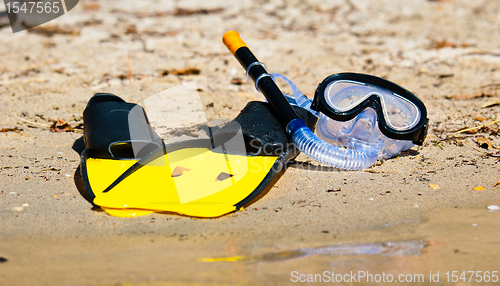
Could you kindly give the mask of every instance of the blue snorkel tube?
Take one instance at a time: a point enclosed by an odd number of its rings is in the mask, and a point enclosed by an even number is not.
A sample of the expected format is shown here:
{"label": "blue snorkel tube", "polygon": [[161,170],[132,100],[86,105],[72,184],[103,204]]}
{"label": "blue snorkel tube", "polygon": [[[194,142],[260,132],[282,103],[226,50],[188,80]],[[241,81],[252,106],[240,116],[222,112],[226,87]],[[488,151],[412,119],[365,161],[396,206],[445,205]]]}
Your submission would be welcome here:
{"label": "blue snorkel tube", "polygon": [[[335,167],[343,169],[354,170],[363,169],[372,166],[376,161],[378,157],[378,152],[374,152],[368,148],[363,148],[365,145],[359,145],[359,148],[347,148],[330,144],[316,136],[313,132],[297,115],[291,106],[289,102],[275,83],[273,77],[266,70],[264,65],[257,59],[235,31],[229,31],[224,34],[223,41],[226,46],[240,63],[247,71],[247,75],[254,81],[258,90],[263,94],[279,115],[280,119],[286,128],[286,132],[292,139],[292,141],[299,150],[308,156],[322,163]],[[303,101],[303,98],[296,98],[297,101]]]}
{"label": "blue snorkel tube", "polygon": [[314,134],[312,130],[305,125],[303,121],[299,119],[295,119],[288,123],[286,129],[287,133],[291,135],[292,141],[299,150],[311,158],[325,164],[342,169],[353,170],[365,169],[373,165],[377,160],[378,156],[378,152],[372,150],[359,145],[358,148],[346,148],[331,144],[321,139]]}

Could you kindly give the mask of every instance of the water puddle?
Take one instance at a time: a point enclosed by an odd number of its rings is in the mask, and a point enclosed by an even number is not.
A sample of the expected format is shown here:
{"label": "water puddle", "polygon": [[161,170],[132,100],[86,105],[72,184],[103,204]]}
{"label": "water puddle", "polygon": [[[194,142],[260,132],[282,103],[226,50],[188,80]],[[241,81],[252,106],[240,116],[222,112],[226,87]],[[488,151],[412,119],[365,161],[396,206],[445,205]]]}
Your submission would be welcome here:
{"label": "water puddle", "polygon": [[[384,285],[397,282],[409,285],[459,285],[466,284],[497,285],[500,280],[500,247],[500,212],[493,212],[486,209],[435,209],[422,221],[409,224],[396,224],[364,230],[342,238],[346,242],[338,242],[330,246],[303,247],[281,251],[282,245],[275,251],[261,251],[257,248],[241,248],[240,252],[246,254],[208,256],[197,259],[200,269],[211,269],[215,271],[235,271],[239,277],[232,281],[247,285],[281,285],[291,283],[339,283],[343,285]],[[417,240],[410,237],[421,236]]]}
{"label": "water puddle", "polygon": [[[360,230],[338,234],[313,234],[300,236],[300,232],[280,232],[270,228],[254,233],[250,231],[229,235],[216,234],[203,236],[181,235],[171,237],[145,235],[91,239],[87,242],[63,241],[37,241],[23,244],[24,248],[16,248],[16,244],[4,244],[4,256],[9,262],[0,264],[0,273],[23,273],[24,269],[35,269],[35,274],[42,276],[57,269],[56,285],[122,285],[145,286],[194,285],[283,285],[307,283],[335,283],[339,285],[384,285],[397,282],[403,285],[498,285],[500,278],[500,211],[489,211],[486,206],[482,209],[436,209],[424,216],[412,220],[384,221]],[[88,284],[88,273],[92,273],[91,280],[97,283]],[[40,263],[48,257],[54,257],[47,263]],[[76,278],[81,279],[81,283],[71,283]],[[206,220],[204,224],[218,222]]]}
{"label": "water puddle", "polygon": [[273,261],[283,261],[311,256],[321,256],[344,257],[364,255],[368,256],[372,255],[389,256],[415,256],[420,254],[422,248],[426,246],[424,241],[421,238],[416,240],[387,242],[351,244],[331,246],[312,248],[302,248],[294,250],[277,252],[251,256],[236,256],[226,257],[204,258],[199,259],[199,261],[206,262],[225,262],[248,261],[263,261],[268,262]]}

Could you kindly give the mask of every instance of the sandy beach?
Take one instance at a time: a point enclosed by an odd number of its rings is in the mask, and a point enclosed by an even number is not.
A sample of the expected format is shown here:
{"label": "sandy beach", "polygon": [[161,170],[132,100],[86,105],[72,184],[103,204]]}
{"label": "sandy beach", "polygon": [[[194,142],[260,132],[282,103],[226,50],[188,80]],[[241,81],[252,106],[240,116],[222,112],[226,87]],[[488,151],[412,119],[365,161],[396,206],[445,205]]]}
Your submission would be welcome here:
{"label": "sandy beach", "polygon": [[[425,274],[425,280],[411,285],[454,285],[445,272],[459,271],[499,271],[500,212],[487,207],[500,204],[500,2],[483,0],[399,1],[394,0],[272,1],[137,1],[82,1],[71,11],[50,23],[14,34],[8,25],[0,29],[0,232],[0,285],[287,285],[295,283],[292,273],[300,274],[361,272],[403,274]],[[328,75],[341,72],[369,73],[392,81],[412,91],[428,106],[429,133],[423,146],[413,148],[363,171],[346,171],[329,168],[300,154],[266,196],[244,209],[213,220],[158,213],[132,218],[114,217],[91,205],[77,189],[83,130],[82,113],[92,94],[109,91],[131,102],[140,102],[155,94],[187,82],[195,82],[209,118],[233,119],[250,100],[265,101],[220,39],[227,30],[236,30],[270,71],[281,73],[293,80],[308,97],[312,97],[317,86]],[[70,124],[69,132],[53,132],[56,120]],[[387,285],[365,281],[345,281],[339,285]],[[428,275],[439,273],[440,283],[433,283]],[[497,285],[483,276],[481,285]],[[359,252],[367,244],[372,251]]]}

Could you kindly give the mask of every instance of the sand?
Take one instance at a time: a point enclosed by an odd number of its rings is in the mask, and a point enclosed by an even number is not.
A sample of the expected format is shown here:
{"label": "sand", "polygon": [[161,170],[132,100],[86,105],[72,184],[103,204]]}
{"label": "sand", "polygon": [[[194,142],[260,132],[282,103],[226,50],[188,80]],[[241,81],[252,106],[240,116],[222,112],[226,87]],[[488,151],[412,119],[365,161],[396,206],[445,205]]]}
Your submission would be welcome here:
{"label": "sand", "polygon": [[[84,1],[68,14],[42,27],[58,27],[72,32],[51,35],[32,31],[13,34],[8,26],[0,29],[0,129],[7,128],[0,135],[0,258],[0,285],[283,285],[291,282],[291,272],[309,273],[362,271],[405,273],[426,273],[440,271],[441,282],[446,281],[445,271],[499,271],[498,254],[499,212],[486,210],[489,205],[500,205],[499,172],[500,140],[498,124],[491,123],[500,118],[500,3],[496,1],[318,1],[234,1],[178,1]],[[203,99],[214,106],[205,110],[210,118],[232,119],[250,100],[264,100],[246,78],[243,70],[220,41],[226,30],[237,30],[261,61],[265,62],[270,71],[282,73],[294,81],[307,96],[311,97],[318,83],[330,74],[348,71],[374,74],[398,83],[416,94],[427,105],[430,128],[425,144],[363,171],[345,171],[327,168],[301,154],[267,195],[244,210],[216,219],[198,219],[169,214],[155,214],[133,218],[115,218],[91,206],[76,188],[82,131],[51,132],[49,127],[59,118],[76,127],[82,123],[82,113],[89,98],[96,92],[112,92],[131,102],[139,102],[163,90],[194,80]],[[403,256],[366,255],[358,256],[313,255],[297,259],[265,260],[262,255],[305,248],[417,240],[425,247],[417,255]],[[204,263],[201,258],[252,256],[249,261]],[[199,74],[175,75],[181,69],[199,70]],[[130,61],[131,81],[129,77],[128,57]],[[478,127],[468,132],[456,131]]]}

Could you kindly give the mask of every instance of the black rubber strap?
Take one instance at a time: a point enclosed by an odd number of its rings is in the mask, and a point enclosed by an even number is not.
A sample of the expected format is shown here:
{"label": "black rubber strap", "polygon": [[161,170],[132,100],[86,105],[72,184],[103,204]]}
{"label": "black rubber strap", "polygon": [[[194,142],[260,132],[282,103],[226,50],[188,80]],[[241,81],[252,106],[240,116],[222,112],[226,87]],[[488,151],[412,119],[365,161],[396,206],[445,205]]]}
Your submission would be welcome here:
{"label": "black rubber strap", "polygon": [[[102,158],[115,158],[119,155],[122,158],[138,158],[149,153],[154,149],[158,149],[164,146],[161,139],[150,126],[148,119],[143,108],[136,104],[126,102],[116,95],[104,93],[98,93],[90,99],[83,114],[84,126],[84,140],[86,149],[88,149],[92,156]],[[110,151],[117,151],[111,155]],[[130,134],[133,129],[133,135]]]}
{"label": "black rubber strap", "polygon": [[[226,149],[229,148],[228,153],[236,153],[231,151],[231,146],[227,146],[226,142],[231,138],[240,132],[243,134],[247,155],[279,155],[287,149],[292,147],[291,143],[285,131],[286,126],[283,126],[277,118],[274,110],[270,104],[264,102],[254,101],[248,103],[245,107],[235,119],[214,133],[212,137],[212,141],[215,147],[225,144]],[[294,107],[294,110],[301,119],[312,129],[313,129],[318,119],[306,110],[299,107]]]}

